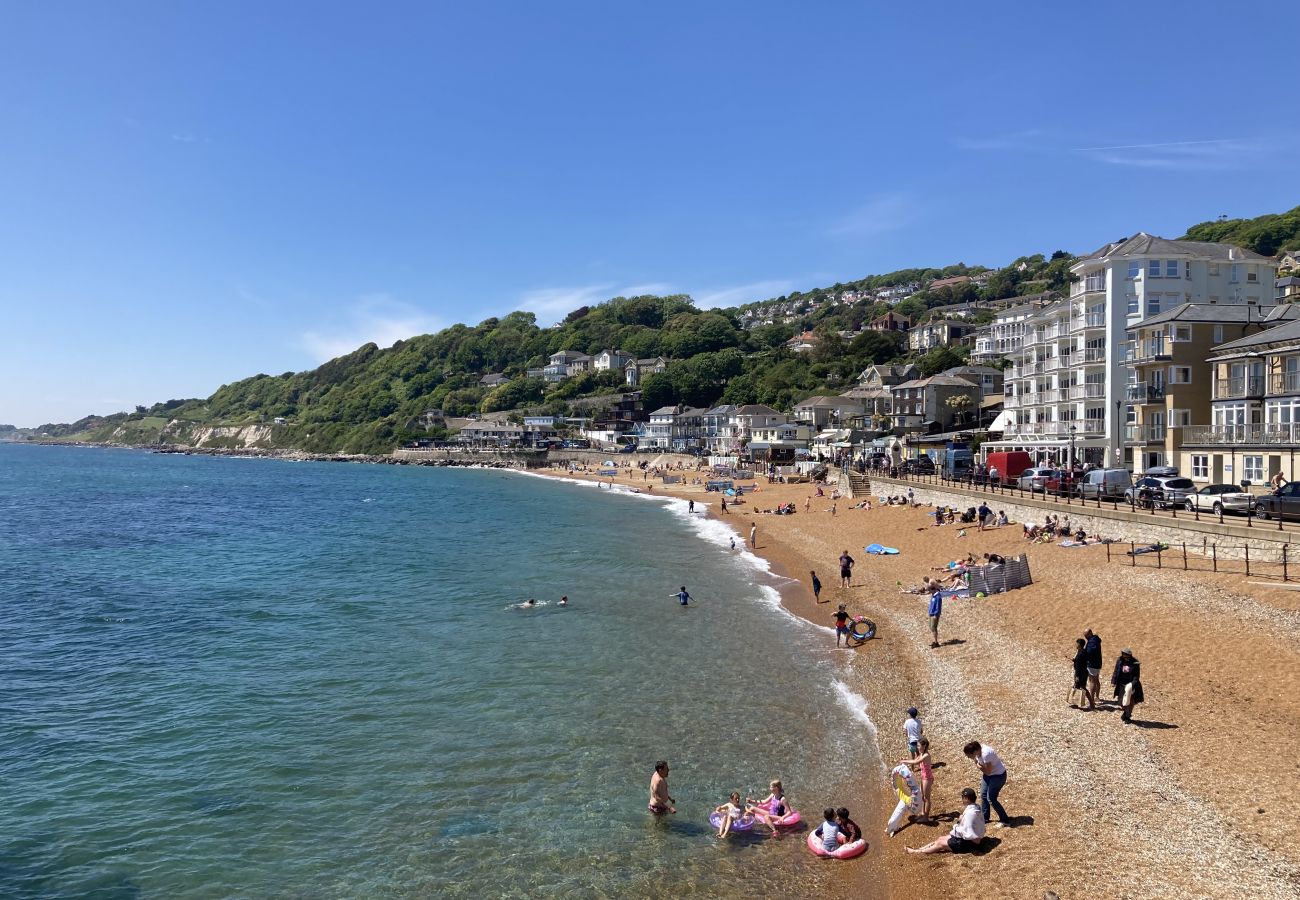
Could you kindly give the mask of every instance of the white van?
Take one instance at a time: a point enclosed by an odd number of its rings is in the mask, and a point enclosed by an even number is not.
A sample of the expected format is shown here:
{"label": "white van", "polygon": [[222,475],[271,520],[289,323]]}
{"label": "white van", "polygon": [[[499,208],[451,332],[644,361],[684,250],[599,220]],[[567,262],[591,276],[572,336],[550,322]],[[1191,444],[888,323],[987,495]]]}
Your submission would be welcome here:
{"label": "white van", "polygon": [[1080,495],[1085,499],[1097,499],[1124,500],[1125,492],[1132,486],[1132,475],[1127,469],[1118,468],[1095,469],[1085,473],[1079,487]]}

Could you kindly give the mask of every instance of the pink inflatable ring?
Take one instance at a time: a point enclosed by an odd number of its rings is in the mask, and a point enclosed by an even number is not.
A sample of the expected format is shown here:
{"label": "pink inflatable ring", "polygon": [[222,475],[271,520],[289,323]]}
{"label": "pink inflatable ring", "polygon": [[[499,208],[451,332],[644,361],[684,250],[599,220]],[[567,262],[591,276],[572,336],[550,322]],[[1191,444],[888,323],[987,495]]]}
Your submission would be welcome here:
{"label": "pink inflatable ring", "polygon": [[841,845],[834,851],[828,853],[824,848],[821,838],[816,833],[816,829],[808,831],[807,845],[810,852],[821,858],[832,858],[843,860],[854,858],[866,852],[868,845],[866,841],[862,839],[849,843],[844,843],[845,839],[843,834],[837,835]]}

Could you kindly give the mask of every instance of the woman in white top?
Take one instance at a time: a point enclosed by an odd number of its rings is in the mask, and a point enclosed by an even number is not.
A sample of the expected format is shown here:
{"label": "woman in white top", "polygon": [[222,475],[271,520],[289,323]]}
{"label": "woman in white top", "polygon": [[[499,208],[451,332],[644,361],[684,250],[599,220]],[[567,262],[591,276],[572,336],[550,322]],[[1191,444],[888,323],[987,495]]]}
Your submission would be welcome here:
{"label": "woman in white top", "polygon": [[909,853],[918,854],[930,854],[952,852],[969,852],[981,844],[985,836],[985,821],[976,802],[975,790],[965,787],[960,794],[965,805],[960,817],[949,834],[919,848],[906,848]]}
{"label": "woman in white top", "polygon": [[1007,771],[999,756],[992,748],[972,740],[963,747],[964,754],[974,762],[982,773],[981,792],[981,810],[986,821],[989,819],[990,807],[997,813],[998,821],[994,826],[1000,828],[1010,825],[1009,817],[997,797],[1007,781]]}

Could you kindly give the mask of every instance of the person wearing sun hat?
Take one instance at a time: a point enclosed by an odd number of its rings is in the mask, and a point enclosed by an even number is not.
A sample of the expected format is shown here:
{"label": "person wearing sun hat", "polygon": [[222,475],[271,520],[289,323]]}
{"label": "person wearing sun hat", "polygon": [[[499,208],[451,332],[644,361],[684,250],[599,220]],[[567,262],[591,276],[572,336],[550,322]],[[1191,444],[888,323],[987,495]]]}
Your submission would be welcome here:
{"label": "person wearing sun hat", "polygon": [[1124,648],[1116,662],[1111,682],[1114,687],[1114,695],[1121,705],[1122,711],[1121,721],[1130,722],[1134,706],[1144,700],[1140,674],[1140,664],[1129,648]]}

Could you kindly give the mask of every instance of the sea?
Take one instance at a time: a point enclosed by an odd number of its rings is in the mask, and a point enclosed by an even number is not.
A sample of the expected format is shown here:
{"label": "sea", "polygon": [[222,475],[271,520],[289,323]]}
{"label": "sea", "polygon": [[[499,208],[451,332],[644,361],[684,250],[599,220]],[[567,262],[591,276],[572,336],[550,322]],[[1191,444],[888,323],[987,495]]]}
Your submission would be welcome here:
{"label": "sea", "polygon": [[[817,860],[804,847],[804,834],[715,838],[706,816],[733,791],[762,798],[770,779],[782,778],[792,804],[815,822],[826,804],[855,806],[844,785],[880,770],[867,703],[850,689],[831,631],[788,614],[778,601],[784,585],[725,523],[688,512],[686,503],[501,470],[381,466],[158,454],[132,450],[0,444],[0,898],[261,898],[765,896],[818,894],[845,880],[847,863]],[[677,815],[654,817],[646,809],[653,764],[667,759]],[[684,584],[694,600],[682,608],[674,595]]]}

